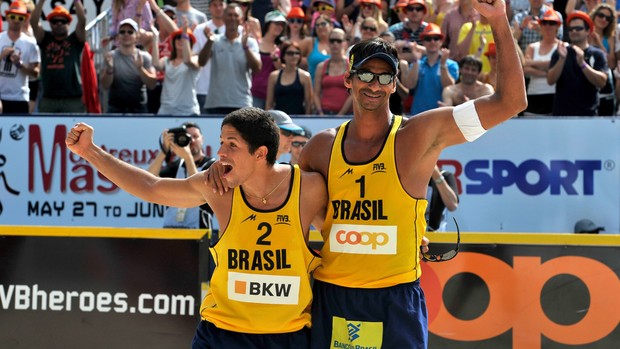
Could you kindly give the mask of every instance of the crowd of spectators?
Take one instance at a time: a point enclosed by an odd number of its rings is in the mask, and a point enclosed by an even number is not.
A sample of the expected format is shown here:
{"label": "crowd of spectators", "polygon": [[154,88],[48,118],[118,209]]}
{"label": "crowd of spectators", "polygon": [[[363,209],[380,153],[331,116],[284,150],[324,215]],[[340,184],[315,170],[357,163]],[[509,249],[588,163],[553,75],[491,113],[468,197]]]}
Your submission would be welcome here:
{"label": "crowd of spectators", "polygon": [[[258,4],[255,10],[253,0],[209,0],[207,14],[193,8],[189,0],[168,3],[154,0],[113,0],[108,36],[102,40],[109,50],[94,80],[85,85],[82,53],[85,43],[85,12],[80,0],[74,0],[70,13],[64,6],[57,6],[43,18],[41,11],[46,0],[36,2],[17,0],[5,12],[0,40],[2,68],[0,72],[0,110],[6,113],[57,112],[92,112],[82,100],[93,89],[105,92],[108,98],[103,110],[109,113],[149,113],[167,115],[223,114],[247,106],[283,110],[292,115],[346,115],[351,113],[351,101],[341,79],[348,66],[348,49],[358,41],[379,37],[394,43],[401,59],[397,88],[389,104],[394,113],[412,115],[444,105],[458,104],[481,91],[492,93],[495,82],[495,45],[491,28],[472,6],[472,0],[282,0],[270,2],[271,8]],[[528,86],[529,109],[522,116],[555,115],[616,115],[619,96],[617,58],[620,50],[617,8],[615,1],[587,0],[552,1],[548,0],[507,1],[509,20],[519,47]],[[51,30],[43,30],[42,21],[47,21]],[[473,82],[471,72],[479,72]],[[75,30],[68,31],[74,19]]]}

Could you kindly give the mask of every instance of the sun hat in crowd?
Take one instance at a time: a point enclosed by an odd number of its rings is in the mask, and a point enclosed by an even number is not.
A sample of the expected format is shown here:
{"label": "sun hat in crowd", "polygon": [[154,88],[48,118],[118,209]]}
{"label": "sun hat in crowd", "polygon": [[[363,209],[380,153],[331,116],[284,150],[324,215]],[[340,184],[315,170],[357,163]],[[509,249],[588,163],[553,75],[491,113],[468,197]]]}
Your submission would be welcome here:
{"label": "sun hat in crowd", "polygon": [[54,8],[46,17],[47,21],[51,21],[52,18],[58,17],[62,17],[66,19],[69,23],[72,21],[72,17],[68,10],[64,7],[59,5],[55,7]]}
{"label": "sun hat in crowd", "polygon": [[304,129],[294,123],[288,114],[282,111],[278,110],[268,110],[269,113],[279,128],[289,131],[296,134],[302,133]]}

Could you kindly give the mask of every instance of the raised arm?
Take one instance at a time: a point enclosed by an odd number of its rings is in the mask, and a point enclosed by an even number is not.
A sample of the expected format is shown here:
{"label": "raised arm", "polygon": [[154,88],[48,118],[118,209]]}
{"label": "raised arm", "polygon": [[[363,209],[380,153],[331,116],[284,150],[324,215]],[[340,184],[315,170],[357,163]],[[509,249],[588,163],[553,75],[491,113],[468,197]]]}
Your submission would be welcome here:
{"label": "raised arm", "polygon": [[81,41],[86,41],[86,18],[84,6],[81,0],[75,0],[74,2],[76,15],[77,17],[77,22],[76,26],[75,31],[77,38]]}
{"label": "raised arm", "polygon": [[36,5],[30,17],[30,24],[32,28],[35,39],[39,43],[43,40],[44,36],[44,30],[40,21],[40,18],[42,13],[42,9],[45,3],[45,0],[39,0]]}
{"label": "raised arm", "polygon": [[93,143],[94,128],[83,123],[79,123],[70,129],[65,141],[67,146],[71,151],[85,159],[107,178],[123,190],[139,198],[150,202],[177,207],[193,207],[198,206],[206,202],[201,192],[203,185],[202,179],[199,175],[186,179],[159,178],[140,168],[133,166],[114,157]]}

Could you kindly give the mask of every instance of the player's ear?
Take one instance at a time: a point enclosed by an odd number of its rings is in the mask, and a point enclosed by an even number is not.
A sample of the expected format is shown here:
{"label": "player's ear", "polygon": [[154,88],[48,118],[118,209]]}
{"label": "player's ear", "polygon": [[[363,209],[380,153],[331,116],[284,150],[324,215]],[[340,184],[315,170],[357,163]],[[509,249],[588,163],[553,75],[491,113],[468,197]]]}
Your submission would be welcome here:
{"label": "player's ear", "polygon": [[352,77],[353,75],[349,72],[351,71],[346,71],[344,75],[344,84],[347,89],[351,89],[352,87]]}

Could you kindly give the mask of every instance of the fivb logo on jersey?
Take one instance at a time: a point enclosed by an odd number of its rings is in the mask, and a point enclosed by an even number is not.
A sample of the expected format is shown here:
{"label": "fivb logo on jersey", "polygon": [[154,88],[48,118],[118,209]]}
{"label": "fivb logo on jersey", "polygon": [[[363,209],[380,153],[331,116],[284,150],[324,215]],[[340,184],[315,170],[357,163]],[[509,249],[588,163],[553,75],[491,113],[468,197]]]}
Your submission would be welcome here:
{"label": "fivb logo on jersey", "polygon": [[298,304],[300,289],[300,276],[284,276],[268,275],[228,272],[228,293],[229,299],[249,303],[274,304]]}
{"label": "fivb logo on jersey", "polygon": [[365,225],[341,224],[333,224],[331,230],[329,237],[330,241],[330,251],[335,252],[358,254],[395,255],[397,250],[397,226]]}

